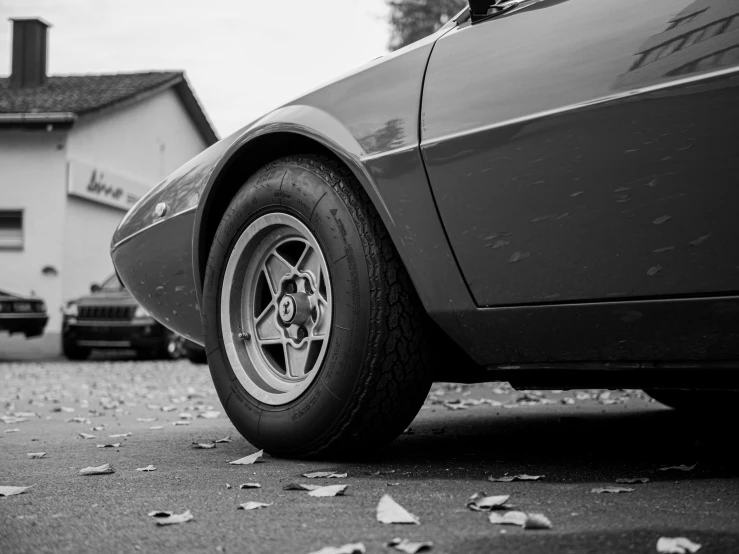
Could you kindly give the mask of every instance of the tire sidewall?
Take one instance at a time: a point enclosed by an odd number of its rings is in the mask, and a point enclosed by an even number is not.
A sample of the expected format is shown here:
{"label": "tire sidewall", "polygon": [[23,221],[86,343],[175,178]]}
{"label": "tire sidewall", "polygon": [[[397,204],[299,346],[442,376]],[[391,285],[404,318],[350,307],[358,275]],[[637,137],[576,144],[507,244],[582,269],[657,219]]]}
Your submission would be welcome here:
{"label": "tire sidewall", "polygon": [[[355,221],[360,215],[349,211],[337,176],[333,184],[333,175],[321,174],[307,162],[299,162],[283,159],[270,164],[249,178],[232,201],[217,231],[208,261],[204,286],[202,316],[208,361],[218,394],[233,424],[252,443],[276,453],[291,454],[321,447],[344,424],[350,420],[347,413],[352,399],[361,392],[366,341],[369,334],[370,318],[370,286],[362,234]],[[327,263],[333,298],[331,331],[328,348],[319,374],[301,396],[285,405],[273,406],[258,401],[245,390],[234,373],[223,348],[220,320],[220,292],[225,265],[236,241],[249,224],[262,215],[274,212],[286,213],[299,219],[312,231],[322,250]]]}

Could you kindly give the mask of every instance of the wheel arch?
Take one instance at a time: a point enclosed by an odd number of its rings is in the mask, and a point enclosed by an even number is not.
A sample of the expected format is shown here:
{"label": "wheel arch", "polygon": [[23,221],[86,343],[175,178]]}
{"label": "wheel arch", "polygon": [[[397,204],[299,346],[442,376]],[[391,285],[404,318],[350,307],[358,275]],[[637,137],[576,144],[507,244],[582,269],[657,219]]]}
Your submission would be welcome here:
{"label": "wheel arch", "polygon": [[[234,196],[250,175],[273,160],[293,154],[317,154],[331,157],[346,166],[358,180],[380,215],[397,250],[399,245],[390,214],[359,159],[364,152],[354,137],[342,126],[340,134],[341,144],[304,126],[280,124],[268,126],[255,133],[247,133],[235,142],[223,156],[201,195],[194,223],[192,257],[198,304],[202,299],[202,289],[209,250],[221,218]],[[337,123],[334,119],[334,130]]]}

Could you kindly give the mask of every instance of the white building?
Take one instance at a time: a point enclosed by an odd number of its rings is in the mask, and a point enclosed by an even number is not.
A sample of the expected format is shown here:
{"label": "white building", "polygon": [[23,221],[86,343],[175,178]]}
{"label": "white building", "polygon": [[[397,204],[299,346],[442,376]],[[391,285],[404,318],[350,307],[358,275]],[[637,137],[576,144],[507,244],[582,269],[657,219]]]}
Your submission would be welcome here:
{"label": "white building", "polygon": [[111,235],[128,208],[142,195],[178,167],[218,139],[181,71],[46,77],[46,23],[38,19],[14,19],[11,76],[0,79],[0,288],[21,294],[33,293],[46,301],[50,317],[46,333],[59,333],[61,322],[60,308],[66,301],[89,292],[90,283],[99,282],[113,272],[109,251]]}

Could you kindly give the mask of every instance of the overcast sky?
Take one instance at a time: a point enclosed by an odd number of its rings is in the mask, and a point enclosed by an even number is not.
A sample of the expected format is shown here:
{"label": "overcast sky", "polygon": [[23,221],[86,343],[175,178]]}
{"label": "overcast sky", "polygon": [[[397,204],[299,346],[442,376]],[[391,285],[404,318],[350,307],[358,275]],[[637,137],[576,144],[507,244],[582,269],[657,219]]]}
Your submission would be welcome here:
{"label": "overcast sky", "polygon": [[11,17],[41,17],[51,24],[49,40],[49,74],[103,73],[171,69],[184,69],[191,84],[220,136],[225,136],[264,113],[326,81],[385,53],[389,34],[384,0],[7,0],[0,0],[0,75],[9,75],[10,68]]}

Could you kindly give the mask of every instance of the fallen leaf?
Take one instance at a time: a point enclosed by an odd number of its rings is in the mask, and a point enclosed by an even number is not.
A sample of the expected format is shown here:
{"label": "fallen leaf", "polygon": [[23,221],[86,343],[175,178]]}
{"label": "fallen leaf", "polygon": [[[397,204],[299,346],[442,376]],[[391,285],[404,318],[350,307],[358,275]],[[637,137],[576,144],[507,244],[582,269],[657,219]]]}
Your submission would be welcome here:
{"label": "fallen leaf", "polygon": [[377,520],[382,523],[416,524],[420,524],[419,518],[406,510],[386,494],[382,496],[377,507]]}
{"label": "fallen leaf", "polygon": [[0,486],[0,497],[7,497],[24,493],[28,489],[32,487],[27,487],[4,486]]}
{"label": "fallen leaf", "polygon": [[414,554],[431,550],[433,545],[433,543],[429,541],[425,542],[412,542],[406,539],[395,538],[386,544],[386,547],[391,547],[401,552],[408,554]]}
{"label": "fallen leaf", "polygon": [[8,429],[3,432],[6,433],[11,433],[18,432],[21,430],[17,428],[14,429]]}
{"label": "fallen leaf", "polygon": [[136,421],[139,422],[153,422],[157,420],[157,418],[155,417],[151,417],[147,418],[136,418]]}
{"label": "fallen leaf", "polygon": [[7,424],[12,424],[24,422],[28,421],[27,418],[11,416],[0,416],[0,420]]}
{"label": "fallen leaf", "polygon": [[105,444],[99,444],[98,443],[97,448],[119,448],[121,443],[107,443]]}
{"label": "fallen leaf", "polygon": [[172,422],[172,426],[190,425],[190,421],[186,421],[181,420],[177,421]]}
{"label": "fallen leaf", "polygon": [[89,425],[91,424],[91,422],[89,418],[81,417],[77,416],[79,417],[66,418],[65,422],[69,422],[82,423]]}
{"label": "fallen leaf", "polygon": [[226,489],[232,489],[232,486],[231,485],[227,483],[226,485]]}
{"label": "fallen leaf", "polygon": [[606,486],[606,487],[597,488],[593,488],[590,493],[619,493],[634,492],[635,489],[631,488],[623,487]]}
{"label": "fallen leaf", "polygon": [[695,553],[700,549],[702,545],[695,543],[684,537],[671,538],[665,537],[658,538],[657,547],[657,552],[665,554],[678,554]]}
{"label": "fallen leaf", "polygon": [[136,471],[148,472],[157,470],[156,469],[156,467],[152,465],[148,465],[148,466],[140,468],[137,468]]}
{"label": "fallen leaf", "polygon": [[214,419],[219,417],[221,412],[219,411],[207,411],[200,413],[198,417],[208,419]]}
{"label": "fallen leaf", "polygon": [[126,433],[122,433],[109,435],[109,438],[115,438],[128,437],[132,435],[131,431]]}
{"label": "fallen leaf", "polygon": [[258,483],[244,483],[239,486],[239,489],[248,489],[261,488],[261,485]]}
{"label": "fallen leaf", "polygon": [[693,470],[697,465],[697,463],[694,464],[690,466],[685,465],[671,466],[670,466],[659,468],[659,471],[677,470],[686,472],[689,471]]}
{"label": "fallen leaf", "polygon": [[323,488],[319,485],[303,484],[293,483],[289,483],[283,487],[283,490],[298,490],[311,491]]}
{"label": "fallen leaf", "polygon": [[510,499],[510,495],[489,496],[484,492],[480,492],[472,495],[465,506],[474,511],[489,511],[506,507],[505,503]]}
{"label": "fallen leaf", "polygon": [[163,429],[163,426],[152,426],[148,428],[151,430],[158,430]]}
{"label": "fallen leaf", "polygon": [[164,517],[168,517],[173,515],[175,513],[172,511],[156,511],[156,510],[148,513],[147,515],[151,517],[158,517],[156,518]]}
{"label": "fallen leaf", "polygon": [[179,414],[179,418],[185,420],[190,420],[194,419],[194,416],[192,414],[184,412]]}
{"label": "fallen leaf", "polygon": [[366,551],[363,543],[351,543],[353,544],[348,544],[338,547],[325,547],[318,551],[315,551],[308,554],[365,554]]}
{"label": "fallen leaf", "polygon": [[26,412],[22,411],[20,412],[16,412],[12,415],[15,417],[23,417],[28,418],[37,417],[37,414],[34,412]]}
{"label": "fallen leaf", "polygon": [[552,525],[551,521],[544,515],[540,513],[528,513],[527,518],[524,525],[524,529],[551,529]]}
{"label": "fallen leaf", "polygon": [[489,477],[488,480],[494,482],[510,482],[515,481],[534,480],[538,480],[544,477],[543,475],[535,475],[519,474],[512,476],[504,476],[499,478]]}
{"label": "fallen leaf", "polygon": [[624,484],[647,483],[649,480],[649,478],[643,477],[637,477],[635,478],[619,478],[614,481],[617,483]]}
{"label": "fallen leaf", "polygon": [[162,412],[171,412],[176,410],[178,408],[175,406],[170,405],[166,406],[163,406],[160,408]]}
{"label": "fallen leaf", "polygon": [[268,507],[273,505],[273,503],[264,503],[251,501],[244,503],[240,504],[237,509],[249,510],[253,510]]}
{"label": "fallen leaf", "polygon": [[519,511],[509,511],[502,515],[496,512],[491,512],[489,516],[489,521],[494,524],[515,525],[524,526],[527,518],[527,514]]}
{"label": "fallen leaf", "polygon": [[326,497],[343,496],[348,486],[349,485],[332,485],[318,488],[309,492],[308,495],[314,497]]}
{"label": "fallen leaf", "polygon": [[101,431],[105,429],[105,426],[103,425],[99,425],[101,426],[97,426],[91,427],[91,430],[96,431]]}
{"label": "fallen leaf", "polygon": [[101,466],[93,467],[87,467],[79,470],[79,475],[93,475],[112,474],[116,471],[107,463]]}
{"label": "fallen leaf", "polygon": [[78,433],[78,435],[83,439],[91,439],[96,438],[95,435],[89,434],[82,432]]}
{"label": "fallen leaf", "polygon": [[216,444],[214,443],[201,443],[193,442],[192,444],[192,448],[197,449],[212,449],[216,448]]}
{"label": "fallen leaf", "polygon": [[35,459],[44,458],[46,454],[45,452],[38,452],[34,453],[27,453],[27,457],[33,459]]}
{"label": "fallen leaf", "polygon": [[667,221],[672,218],[672,217],[668,215],[664,215],[659,217],[652,221],[654,225],[659,225]]}
{"label": "fallen leaf", "polygon": [[215,440],[214,442],[217,443],[227,443],[232,442],[232,440],[230,436],[228,436],[223,438]]}
{"label": "fallen leaf", "polygon": [[227,463],[234,465],[247,465],[254,464],[258,459],[262,457],[263,453],[263,449],[253,454]]}
{"label": "fallen leaf", "polygon": [[156,524],[161,526],[173,524],[178,524],[188,522],[195,518],[190,511],[191,510],[187,510],[181,514],[174,514],[167,517],[156,517]]}
{"label": "fallen leaf", "polygon": [[324,472],[318,471],[320,472],[315,472],[303,474],[303,477],[310,478],[346,478],[348,473],[341,473],[341,474],[328,471]]}

